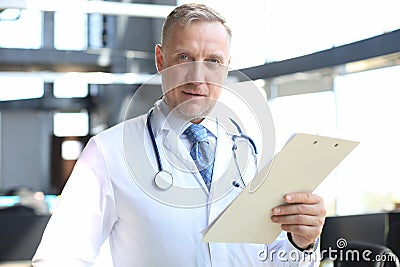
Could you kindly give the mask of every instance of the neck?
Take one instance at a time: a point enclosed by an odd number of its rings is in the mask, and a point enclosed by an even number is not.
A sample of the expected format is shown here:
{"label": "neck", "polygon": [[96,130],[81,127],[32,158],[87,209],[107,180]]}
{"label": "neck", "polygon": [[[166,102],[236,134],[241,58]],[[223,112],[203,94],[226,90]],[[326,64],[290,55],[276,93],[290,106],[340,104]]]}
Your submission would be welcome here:
{"label": "neck", "polygon": [[[187,116],[187,115],[182,113],[181,111],[176,108],[175,108],[173,113],[174,115],[179,117],[184,120],[189,121],[194,124],[198,124],[202,122],[203,121],[205,117],[203,116]],[[168,110],[168,114],[172,112],[173,109],[171,107],[166,100],[164,96],[162,99],[162,102],[163,100],[165,106]],[[167,115],[166,113],[165,115]]]}
{"label": "neck", "polygon": [[205,119],[203,118],[199,118],[197,119],[198,118],[191,120],[191,123],[196,124],[202,123],[201,122]]}

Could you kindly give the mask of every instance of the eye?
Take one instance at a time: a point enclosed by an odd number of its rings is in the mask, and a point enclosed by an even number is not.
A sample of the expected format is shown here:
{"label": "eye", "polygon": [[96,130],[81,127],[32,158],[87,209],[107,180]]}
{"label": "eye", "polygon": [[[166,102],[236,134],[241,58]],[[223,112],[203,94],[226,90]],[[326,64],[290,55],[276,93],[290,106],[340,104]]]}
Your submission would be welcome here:
{"label": "eye", "polygon": [[180,54],[179,56],[178,54],[178,58],[177,56],[178,60],[182,61],[186,61],[190,59],[189,58],[188,56],[184,54]]}
{"label": "eye", "polygon": [[209,59],[206,61],[217,64],[222,64],[220,59],[216,58],[211,58],[213,59]]}

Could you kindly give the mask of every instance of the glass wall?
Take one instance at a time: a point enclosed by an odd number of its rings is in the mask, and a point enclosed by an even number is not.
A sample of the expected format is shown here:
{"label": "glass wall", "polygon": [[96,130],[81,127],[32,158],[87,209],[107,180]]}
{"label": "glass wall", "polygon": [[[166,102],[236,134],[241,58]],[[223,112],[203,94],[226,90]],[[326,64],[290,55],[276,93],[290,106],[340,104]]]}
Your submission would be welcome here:
{"label": "glass wall", "polygon": [[[395,30],[400,28],[400,17],[397,12],[400,8],[400,1],[396,0],[369,1],[355,0],[351,1],[343,0],[330,1],[308,0],[304,1],[282,0],[248,0],[245,5],[239,1],[222,0],[218,1],[204,0],[195,1],[205,3],[220,12],[227,20],[233,30],[232,49],[232,68],[241,68],[263,64],[267,62],[278,61],[300,56],[361,40]],[[189,0],[177,0],[178,4],[194,2]]]}
{"label": "glass wall", "polygon": [[346,138],[350,138],[361,142],[349,161],[340,170],[340,180],[338,180],[338,212],[347,214],[386,209],[392,209],[395,202],[400,202],[400,171],[399,167],[400,135],[400,128],[398,124],[400,113],[400,106],[398,102],[400,98],[400,66],[386,68],[347,75],[335,79],[335,91],[337,98],[337,114],[338,134]]}
{"label": "glass wall", "polygon": [[267,0],[265,21],[267,25],[267,46],[264,48],[267,52],[267,61],[277,61],[300,56],[365,39],[398,29],[400,28],[400,17],[397,12],[400,10],[400,1],[396,0],[369,1],[355,0],[350,1],[342,0],[329,1],[309,0],[303,1],[281,0]]}
{"label": "glass wall", "polygon": [[270,106],[273,116],[277,135],[278,147],[282,146],[293,133],[301,132],[331,136],[361,142],[358,146],[328,177],[317,190],[325,199],[329,214],[337,214],[341,215],[380,211],[393,209],[395,204],[400,202],[400,171],[398,167],[400,146],[400,128],[398,124],[400,113],[400,106],[398,102],[400,98],[400,66],[396,66],[335,77],[334,90],[326,92],[280,97],[270,101]]}

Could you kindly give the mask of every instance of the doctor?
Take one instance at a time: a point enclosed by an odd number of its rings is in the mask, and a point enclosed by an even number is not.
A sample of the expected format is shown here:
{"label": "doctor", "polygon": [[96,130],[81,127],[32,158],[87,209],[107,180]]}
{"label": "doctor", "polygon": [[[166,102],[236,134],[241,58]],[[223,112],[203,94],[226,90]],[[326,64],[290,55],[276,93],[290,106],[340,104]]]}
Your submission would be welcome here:
{"label": "doctor", "polygon": [[[277,251],[270,257],[260,258],[260,251],[265,249],[264,245],[244,244],[202,243],[201,232],[234,198],[241,189],[225,181],[225,167],[232,154],[227,134],[218,122],[207,117],[220,97],[222,88],[215,84],[195,81],[170,87],[163,85],[164,95],[155,105],[151,113],[129,120],[101,133],[90,140],[80,157],[63,191],[58,205],[48,225],[32,262],[35,267],[75,267],[92,266],[104,241],[109,240],[113,267],[152,266],[318,266],[318,262],[297,260],[287,255],[307,251],[312,254],[319,252],[316,243],[323,227],[325,212],[323,201],[319,196],[309,193],[288,193],[284,198],[287,204],[273,209],[271,220],[281,225],[283,232],[272,244],[268,244],[268,251]],[[220,15],[205,5],[191,4],[177,7],[164,22],[161,45],[155,47],[157,69],[161,73],[180,64],[203,62],[217,66],[229,65],[231,32]],[[154,181],[154,175],[159,167],[157,158],[162,164],[162,169],[170,172],[173,179],[172,187],[164,188]],[[194,135],[206,135],[205,147],[200,145],[201,141],[193,141]],[[225,192],[215,197],[215,191],[221,189]]]}

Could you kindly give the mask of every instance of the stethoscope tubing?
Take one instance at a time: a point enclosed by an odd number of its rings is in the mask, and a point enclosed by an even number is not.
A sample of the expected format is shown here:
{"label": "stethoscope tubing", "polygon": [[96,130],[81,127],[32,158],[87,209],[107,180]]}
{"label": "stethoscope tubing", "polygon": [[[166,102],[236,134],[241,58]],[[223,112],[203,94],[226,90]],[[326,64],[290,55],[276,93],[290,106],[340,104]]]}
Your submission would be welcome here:
{"label": "stethoscope tubing", "polygon": [[151,118],[154,108],[151,108],[147,115],[147,121],[146,121],[148,132],[149,133],[154,152],[157,160],[158,170],[159,172],[163,170],[163,168],[160,155],[157,146],[155,139],[155,138],[151,123]]}
{"label": "stethoscope tubing", "polygon": [[[163,169],[161,158],[156,142],[153,130],[151,123],[151,118],[154,110],[154,106],[147,114],[146,125],[147,123],[147,128],[151,141],[154,153],[156,158],[158,170],[154,176],[154,183],[157,188],[161,190],[166,190],[170,188],[173,184],[173,176],[170,172]],[[253,152],[254,157],[258,152],[254,141],[250,137],[243,133],[240,127],[234,119],[230,118],[231,122],[235,125],[240,135],[232,135],[233,146],[232,149],[234,157],[235,164],[239,174],[242,183],[245,187],[245,183],[242,176],[237,160],[236,151],[237,147],[236,142],[236,138],[244,138],[250,143],[254,153]],[[236,180],[234,186],[238,187]],[[255,160],[255,164],[257,164],[256,159]]]}

